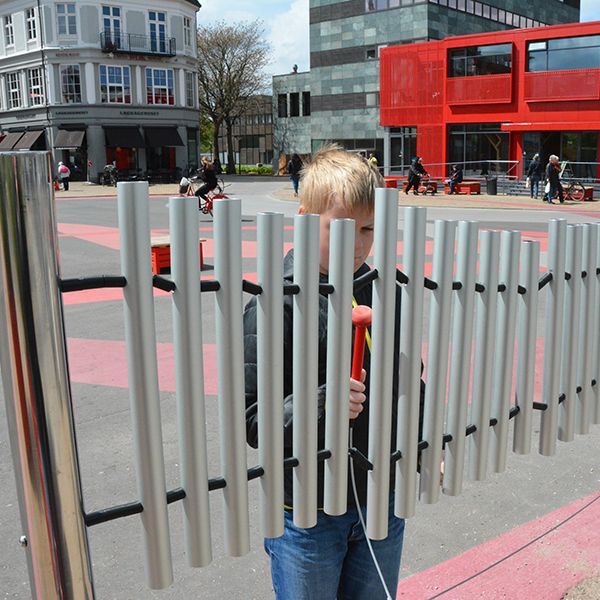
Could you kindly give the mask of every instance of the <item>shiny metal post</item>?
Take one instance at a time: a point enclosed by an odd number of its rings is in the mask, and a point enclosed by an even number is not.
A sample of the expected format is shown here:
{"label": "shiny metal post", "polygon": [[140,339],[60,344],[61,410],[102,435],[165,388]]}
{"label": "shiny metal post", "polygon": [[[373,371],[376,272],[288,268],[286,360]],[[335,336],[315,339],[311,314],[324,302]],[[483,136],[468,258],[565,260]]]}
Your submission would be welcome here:
{"label": "shiny metal post", "polygon": [[427,503],[434,503],[439,500],[443,434],[447,386],[451,310],[452,306],[452,285],[456,222],[437,220],[435,224],[433,265],[432,276],[437,285],[436,289],[432,291],[430,308],[428,353],[426,362],[428,369],[425,397],[423,437],[428,444],[427,448],[422,451],[421,459],[420,499]]}
{"label": "shiny metal post", "polygon": [[293,311],[293,453],[300,463],[293,471],[293,516],[296,527],[309,528],[317,523],[317,464],[318,442],[317,429],[318,423],[318,349],[319,281],[319,227],[320,219],[318,215],[309,214],[294,216],[294,283],[299,286],[299,293],[294,296]]}
{"label": "shiny metal post", "polygon": [[402,308],[400,322],[400,350],[397,434],[397,450],[402,453],[402,458],[396,465],[395,504],[395,515],[406,519],[415,513],[417,485],[418,430],[419,426],[421,358],[423,308],[424,289],[423,285],[424,273],[426,229],[426,209],[422,207],[407,207],[404,212],[404,235],[403,268],[409,282],[401,288]]}
{"label": "shiny metal post", "polygon": [[[593,378],[596,382],[595,386],[594,397],[592,401],[591,418],[593,424],[600,424],[600,335],[597,335],[593,345],[593,351],[592,368]],[[595,223],[596,235],[598,240],[595,267],[592,271],[591,276],[595,271],[596,275],[596,284],[597,296],[595,304],[595,314],[593,322],[591,325],[593,331],[597,332],[600,327],[600,223]]]}
{"label": "shiny metal post", "polygon": [[121,245],[121,268],[127,284],[124,290],[124,319],[128,361],[129,389],[139,499],[144,509],[141,515],[145,539],[146,574],[149,587],[156,589],[168,587],[173,580],[167,509],[165,476],[161,424],[151,263],[148,182],[120,182],[117,187],[118,203],[118,216]]}
{"label": "shiny metal post", "polygon": [[241,201],[237,199],[221,199],[214,202],[215,271],[215,276],[220,285],[216,295],[216,323],[219,423],[221,466],[226,485],[223,490],[225,539],[226,552],[232,556],[242,556],[250,551],[249,535],[248,494],[246,443],[243,332],[242,318],[243,310],[242,283],[241,220]]}
{"label": "shiny metal post", "polygon": [[265,537],[277,537],[283,535],[284,528],[283,433],[283,309],[283,214],[261,213],[257,215],[258,258],[257,263],[258,284],[263,288],[257,299],[257,375],[259,463],[265,471],[260,480],[261,533]]}
{"label": "shiny metal post", "polygon": [[519,296],[518,309],[517,344],[518,353],[517,360],[516,403],[520,410],[515,417],[513,451],[518,454],[529,454],[531,450],[532,423],[535,375],[535,364],[537,333],[537,316],[539,296],[538,284],[540,253],[539,242],[525,241],[521,243],[521,260],[519,280],[519,284],[526,289],[525,293]]}
{"label": "shiny metal post", "polygon": [[494,347],[494,342],[496,335],[496,319],[498,292],[498,277],[500,233],[496,231],[482,231],[481,240],[479,280],[485,289],[476,296],[476,326],[475,349],[471,410],[471,422],[478,428],[469,438],[469,476],[475,480],[482,480],[486,478],[489,452],[489,424],[491,405]]}
{"label": "shiny metal post", "polygon": [[560,368],[560,362],[562,347],[562,341],[565,271],[565,249],[567,224],[565,220],[557,219],[552,219],[549,224],[548,245],[548,272],[552,274],[552,280],[546,288],[546,309],[544,347],[544,360],[542,401],[548,408],[541,413],[539,448],[540,455],[552,456],[556,450],[558,428]]}
{"label": "shiny metal post", "polygon": [[68,374],[61,294],[59,288],[58,243],[54,211],[51,170],[48,153],[0,153],[0,356],[9,435],[13,459],[30,580],[31,597],[37,600],[88,600],[94,597],[90,556],[84,521],[83,502],[71,404],[71,393]]}
{"label": "shiny metal post", "polygon": [[396,262],[398,222],[398,199],[397,190],[378,188],[375,195],[374,267],[378,272],[378,276],[373,285],[373,306],[371,364],[369,399],[369,434],[368,457],[374,468],[368,472],[367,489],[367,534],[370,539],[378,540],[387,537],[388,530],[389,488],[392,406],[393,355],[395,326],[396,276]]}
{"label": "shiny metal post", "polygon": [[577,378],[577,383],[582,389],[577,395],[575,426],[576,434],[588,434],[595,410],[593,399],[594,391],[591,385],[592,376],[593,344],[598,335],[598,330],[592,328],[594,317],[595,305],[598,301],[596,295],[596,278],[593,276],[596,268],[596,257],[598,250],[598,230],[596,224],[586,224],[582,226],[583,232],[583,247],[582,270],[586,272],[586,277],[582,279],[580,335],[579,360]]}
{"label": "shiny metal post", "polygon": [[565,394],[565,400],[559,405],[558,426],[558,439],[565,442],[573,441],[575,430],[575,421],[576,407],[578,400],[577,388],[578,380],[578,366],[581,359],[578,355],[579,351],[581,295],[582,281],[581,275],[582,245],[583,233],[581,225],[568,225],[566,239],[566,260],[565,264],[566,272],[570,274],[570,279],[564,283],[564,301],[560,381],[559,394]]}
{"label": "shiny metal post", "polygon": [[518,300],[518,279],[519,257],[521,234],[516,231],[502,231],[501,237],[500,274],[499,283],[505,285],[505,290],[499,293],[497,312],[495,360],[491,417],[497,419],[497,423],[491,428],[492,472],[502,473],[506,468],[508,444],[509,414],[511,406],[511,399],[517,306]]}
{"label": "shiny metal post", "polygon": [[199,238],[198,210],[196,204],[186,197],[177,196],[169,199],[171,238],[171,270],[176,289],[173,293],[173,331],[176,377],[176,392],[181,480],[186,495],[183,501],[184,515],[184,532],[187,560],[191,567],[207,566],[212,560],[208,481],[207,448],[205,416],[204,373],[202,360],[198,360],[203,348],[202,321],[202,300],[200,291]]}
{"label": "shiny metal post", "polygon": [[469,384],[470,380],[475,292],[475,281],[477,254],[478,225],[474,222],[462,221],[458,223],[458,238],[456,268],[456,277],[461,286],[455,293],[455,302],[452,325],[450,372],[448,395],[448,407],[447,430],[453,439],[445,445],[443,491],[449,495],[458,495],[462,490],[466,439],[465,434],[467,422]]}
{"label": "shiny metal post", "polygon": [[331,457],[325,461],[324,484],[324,510],[326,514],[333,515],[345,514],[347,507],[348,482],[349,382],[351,366],[351,351],[353,278],[355,225],[354,221],[349,219],[338,219],[331,223],[330,237],[329,282],[335,290],[328,297],[326,406],[325,431],[325,447],[331,451]]}

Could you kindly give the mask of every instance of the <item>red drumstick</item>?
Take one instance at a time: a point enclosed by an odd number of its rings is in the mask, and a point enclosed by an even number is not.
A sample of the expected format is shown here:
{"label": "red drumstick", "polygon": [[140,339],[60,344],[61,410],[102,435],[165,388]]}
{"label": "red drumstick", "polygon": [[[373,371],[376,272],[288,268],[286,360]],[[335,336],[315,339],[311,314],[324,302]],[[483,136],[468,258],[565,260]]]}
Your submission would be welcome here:
{"label": "red drumstick", "polygon": [[372,309],[367,306],[361,305],[353,308],[352,313],[352,322],[355,329],[355,335],[351,375],[353,379],[360,381],[363,366],[365,343],[367,327],[371,325],[372,315]]}

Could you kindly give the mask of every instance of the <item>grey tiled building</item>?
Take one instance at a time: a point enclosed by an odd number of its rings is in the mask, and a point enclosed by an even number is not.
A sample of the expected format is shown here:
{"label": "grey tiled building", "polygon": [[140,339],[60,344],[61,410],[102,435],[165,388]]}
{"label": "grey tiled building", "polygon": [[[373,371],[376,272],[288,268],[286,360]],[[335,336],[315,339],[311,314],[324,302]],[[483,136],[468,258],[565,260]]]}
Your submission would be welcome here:
{"label": "grey tiled building", "polygon": [[[327,141],[337,141],[346,148],[374,151],[382,158],[384,131],[379,125],[379,50],[386,46],[442,39],[449,36],[478,33],[511,28],[533,27],[579,21],[580,0],[488,0],[481,2],[468,0],[310,0],[310,72],[276,76],[273,80],[275,153],[308,153]],[[289,106],[298,93],[310,93],[310,116],[300,111],[297,116],[283,115],[281,108],[285,102]],[[282,132],[294,132],[287,136]]]}

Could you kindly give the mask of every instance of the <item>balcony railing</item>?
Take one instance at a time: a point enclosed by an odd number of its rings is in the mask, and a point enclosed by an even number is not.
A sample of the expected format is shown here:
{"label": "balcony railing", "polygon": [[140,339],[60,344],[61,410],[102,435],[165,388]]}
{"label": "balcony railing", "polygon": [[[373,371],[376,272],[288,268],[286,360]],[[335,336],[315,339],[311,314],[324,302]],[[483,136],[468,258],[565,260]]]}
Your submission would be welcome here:
{"label": "balcony railing", "polygon": [[153,55],[176,56],[176,39],[159,36],[152,36],[136,34],[109,32],[104,31],[99,34],[102,52],[111,53],[146,54]]}

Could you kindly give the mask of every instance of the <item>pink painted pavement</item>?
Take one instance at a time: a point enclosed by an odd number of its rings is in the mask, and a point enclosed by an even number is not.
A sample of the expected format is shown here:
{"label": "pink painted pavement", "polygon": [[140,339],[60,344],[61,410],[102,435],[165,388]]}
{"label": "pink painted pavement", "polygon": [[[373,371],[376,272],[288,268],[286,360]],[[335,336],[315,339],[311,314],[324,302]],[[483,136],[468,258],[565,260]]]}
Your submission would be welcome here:
{"label": "pink painted pavement", "polygon": [[432,600],[437,597],[446,600],[497,599],[522,600],[560,600],[566,591],[581,581],[600,573],[600,491],[540,517],[429,569],[401,581],[397,591],[397,600]]}

